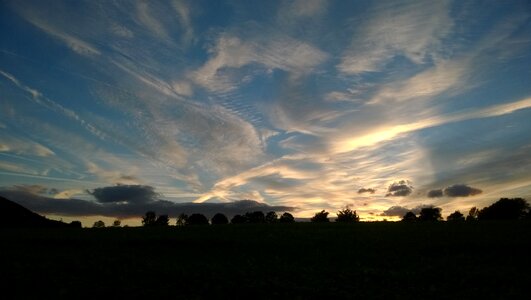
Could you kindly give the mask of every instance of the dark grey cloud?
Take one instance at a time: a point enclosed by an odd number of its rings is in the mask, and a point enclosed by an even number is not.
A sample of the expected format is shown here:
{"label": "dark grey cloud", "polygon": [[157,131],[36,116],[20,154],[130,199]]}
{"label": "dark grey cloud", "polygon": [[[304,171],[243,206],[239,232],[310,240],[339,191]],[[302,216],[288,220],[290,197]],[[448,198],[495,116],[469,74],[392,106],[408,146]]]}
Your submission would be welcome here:
{"label": "dark grey cloud", "polygon": [[371,188],[361,188],[358,190],[358,194],[367,193],[374,194],[376,190]]}
{"label": "dark grey cloud", "polygon": [[16,185],[10,188],[13,190],[21,191],[33,194],[48,195],[54,195],[60,193],[58,192],[60,191],[55,188],[50,188],[40,185]]}
{"label": "dark grey cloud", "polygon": [[430,190],[427,195],[427,197],[431,198],[442,197],[443,195],[443,190],[441,189],[436,189],[434,190]]}
{"label": "dark grey cloud", "polygon": [[98,202],[103,203],[123,202],[134,203],[144,203],[156,200],[160,195],[156,193],[154,188],[150,186],[140,185],[120,185],[98,188],[91,191],[86,192],[90,194],[96,198]]}
{"label": "dark grey cloud", "polygon": [[482,193],[482,190],[475,188],[469,186],[465,184],[455,184],[444,189],[444,195],[450,197],[465,197],[477,195]]}
{"label": "dark grey cloud", "polygon": [[388,190],[388,194],[386,194],[386,198],[388,196],[406,196],[412,193],[413,189],[413,187],[409,181],[403,180],[399,180],[401,181],[395,182],[389,186]]}
{"label": "dark grey cloud", "polygon": [[413,208],[409,208],[400,206],[393,206],[384,211],[383,212],[380,216],[390,216],[403,217],[406,213],[410,211],[417,215],[418,215],[423,208],[429,207],[433,207],[433,205],[427,205],[423,204],[417,206]]}
{"label": "dark grey cloud", "polygon": [[405,207],[399,206],[393,206],[382,212],[381,216],[392,216],[403,217],[407,212],[411,211],[411,210]]}
{"label": "dark grey cloud", "polygon": [[12,189],[1,189],[0,195],[29,209],[40,214],[47,215],[51,214],[80,217],[81,216],[104,216],[124,219],[129,218],[141,217],[148,211],[154,211],[158,214],[167,214],[173,218],[182,213],[188,214],[197,213],[203,214],[210,218],[216,213],[220,212],[230,217],[236,214],[243,214],[246,212],[260,210],[264,212],[273,211],[279,212],[292,211],[296,208],[285,206],[273,206],[251,200],[243,200],[226,203],[176,203],[165,200],[154,200],[146,202],[139,201],[123,202],[110,201],[104,202],[76,199],[57,199]]}

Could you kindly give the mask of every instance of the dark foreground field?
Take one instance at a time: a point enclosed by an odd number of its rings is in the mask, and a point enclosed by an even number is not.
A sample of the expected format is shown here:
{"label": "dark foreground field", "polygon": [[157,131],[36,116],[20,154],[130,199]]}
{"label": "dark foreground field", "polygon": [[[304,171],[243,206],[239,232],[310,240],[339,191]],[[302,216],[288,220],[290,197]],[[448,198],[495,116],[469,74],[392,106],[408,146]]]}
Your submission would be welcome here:
{"label": "dark foreground field", "polygon": [[342,224],[313,224],[239,225],[152,229],[139,228],[17,230],[0,230],[0,265],[2,294],[13,293],[20,298],[38,294],[42,299],[55,298],[151,298],[163,296],[167,299],[224,298],[296,298],[421,299],[469,299],[477,297],[491,299],[521,299],[529,297],[531,280],[531,222],[482,223],[456,224],[443,223],[429,224],[377,223]]}

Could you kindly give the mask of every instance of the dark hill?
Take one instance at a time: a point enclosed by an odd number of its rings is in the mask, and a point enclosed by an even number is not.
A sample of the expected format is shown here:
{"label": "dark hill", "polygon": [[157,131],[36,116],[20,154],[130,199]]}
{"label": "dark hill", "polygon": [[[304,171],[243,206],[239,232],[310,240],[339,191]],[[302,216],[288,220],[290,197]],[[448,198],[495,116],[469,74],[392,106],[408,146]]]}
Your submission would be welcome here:
{"label": "dark hill", "polygon": [[3,197],[0,197],[0,228],[50,228],[73,227],[73,225],[58,221],[48,219],[42,216],[37,214],[22,206]]}

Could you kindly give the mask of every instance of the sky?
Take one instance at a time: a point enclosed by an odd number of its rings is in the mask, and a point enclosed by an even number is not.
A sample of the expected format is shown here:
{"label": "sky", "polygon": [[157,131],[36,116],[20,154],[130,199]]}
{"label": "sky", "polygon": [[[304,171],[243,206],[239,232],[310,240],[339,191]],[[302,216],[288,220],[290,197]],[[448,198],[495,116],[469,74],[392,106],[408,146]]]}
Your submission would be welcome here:
{"label": "sky", "polygon": [[527,1],[323,1],[317,0],[277,1],[0,1],[0,194],[52,218],[84,221],[122,219],[135,225],[147,209],[174,217],[180,212],[209,214],[219,211],[231,214],[254,210],[289,211],[297,217],[310,217],[322,208],[334,214],[345,206],[357,211],[362,220],[398,220],[405,212],[429,205],[441,207],[444,216],[458,209],[466,214],[472,206],[485,207],[502,197],[531,198],[531,3]]}

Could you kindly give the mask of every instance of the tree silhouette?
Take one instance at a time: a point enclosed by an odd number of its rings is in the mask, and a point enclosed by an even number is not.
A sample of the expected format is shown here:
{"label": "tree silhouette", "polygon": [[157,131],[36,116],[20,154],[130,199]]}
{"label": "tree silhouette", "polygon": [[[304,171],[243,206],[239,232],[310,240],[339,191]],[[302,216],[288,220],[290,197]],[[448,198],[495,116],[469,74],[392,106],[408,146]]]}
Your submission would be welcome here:
{"label": "tree silhouette", "polygon": [[466,216],[466,221],[476,221],[478,218],[479,211],[476,207],[472,207],[469,211],[467,218]]}
{"label": "tree silhouette", "polygon": [[161,226],[159,227],[169,226],[169,219],[168,215],[161,215],[159,216],[158,216],[154,224],[154,226]]}
{"label": "tree silhouette", "polygon": [[412,222],[417,221],[417,216],[411,211],[408,212],[403,216],[402,221],[407,222]]}
{"label": "tree silhouette", "polygon": [[231,224],[242,224],[247,222],[247,221],[246,217],[238,214],[234,216],[233,217],[231,220]]}
{"label": "tree silhouette", "polygon": [[77,221],[72,221],[69,225],[69,227],[76,228],[82,228],[82,224],[81,222],[76,220]]}
{"label": "tree silhouette", "polygon": [[267,213],[265,217],[265,222],[268,223],[276,223],[278,220],[278,216],[275,211],[271,211]]}
{"label": "tree silhouette", "polygon": [[351,209],[347,207],[342,210],[339,210],[337,214],[337,217],[336,222],[347,222],[345,223],[352,222],[359,222],[359,217],[356,212],[355,210],[351,210]]}
{"label": "tree silhouette", "polygon": [[323,211],[317,213],[310,219],[312,223],[313,222],[318,223],[329,222],[328,215],[329,213],[324,210],[321,210]]}
{"label": "tree silhouette", "polygon": [[521,219],[525,218],[529,211],[529,205],[524,198],[502,198],[491,205],[480,210],[478,216],[478,220],[514,220]]}
{"label": "tree silhouette", "polygon": [[103,221],[99,220],[95,222],[94,221],[93,228],[103,228],[105,227],[105,223]]}
{"label": "tree silhouette", "polygon": [[460,212],[456,210],[455,212],[451,214],[447,217],[447,221],[453,222],[458,221],[465,221],[465,219],[464,215]]}
{"label": "tree silhouette", "polygon": [[143,226],[147,226],[146,227],[150,226],[154,226],[156,221],[156,213],[153,211],[148,211],[143,218],[142,221]]}
{"label": "tree silhouette", "polygon": [[264,223],[265,221],[265,216],[263,212],[261,211],[256,211],[252,212],[247,212],[245,215],[247,222],[252,223]]}
{"label": "tree silhouette", "polygon": [[442,220],[441,211],[443,209],[436,207],[425,207],[421,209],[418,220],[423,221],[438,221]]}
{"label": "tree silhouette", "polygon": [[202,214],[194,213],[189,216],[186,221],[186,225],[208,225],[209,223],[207,217]]}
{"label": "tree silhouette", "polygon": [[292,214],[288,213],[289,212],[285,212],[280,216],[279,221],[281,223],[294,223],[295,221],[295,220]]}
{"label": "tree silhouette", "polygon": [[183,213],[181,213],[177,218],[176,222],[176,226],[182,226],[186,225],[186,222],[188,218],[188,215],[187,215]]}
{"label": "tree silhouette", "polygon": [[228,219],[224,214],[220,213],[216,213],[212,218],[211,220],[211,224],[214,225],[221,225],[228,224],[229,220]]}
{"label": "tree silhouette", "polygon": [[121,225],[121,221],[118,219],[117,219],[113,221],[113,225],[111,226],[116,227],[120,227]]}

